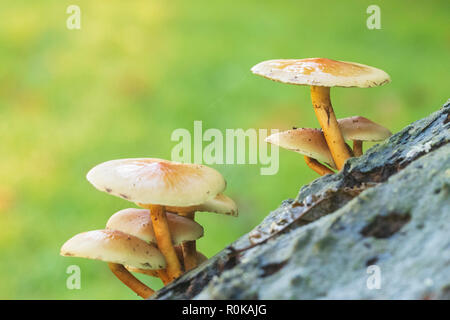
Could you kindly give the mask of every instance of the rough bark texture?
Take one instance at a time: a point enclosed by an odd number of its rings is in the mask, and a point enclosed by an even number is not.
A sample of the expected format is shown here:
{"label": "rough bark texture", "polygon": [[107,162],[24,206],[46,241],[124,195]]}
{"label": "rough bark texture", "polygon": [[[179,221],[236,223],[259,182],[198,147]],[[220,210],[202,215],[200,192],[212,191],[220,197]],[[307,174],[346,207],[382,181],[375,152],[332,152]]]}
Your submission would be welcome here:
{"label": "rough bark texture", "polygon": [[[450,105],[448,101],[439,111],[410,125],[384,142],[371,148],[363,157],[349,159],[341,173],[324,176],[301,188],[297,198],[284,201],[280,207],[268,215],[255,230],[244,236],[198,267],[158,292],[153,299],[450,299],[450,145]],[[374,279],[369,266],[377,265],[381,274],[381,289],[369,289],[366,282]],[[251,239],[254,245],[251,249],[243,250],[252,244]]]}

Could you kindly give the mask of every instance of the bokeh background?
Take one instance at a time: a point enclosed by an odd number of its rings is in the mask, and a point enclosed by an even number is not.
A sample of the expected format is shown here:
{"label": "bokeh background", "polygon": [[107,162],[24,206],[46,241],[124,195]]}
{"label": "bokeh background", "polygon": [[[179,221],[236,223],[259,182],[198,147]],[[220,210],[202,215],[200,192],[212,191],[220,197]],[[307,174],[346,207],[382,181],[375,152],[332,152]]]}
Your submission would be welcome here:
{"label": "bokeh background", "polygon": [[[113,277],[104,262],[59,257],[60,246],[72,235],[84,231],[102,228],[110,214],[134,204],[97,191],[86,181],[85,175],[91,167],[106,160],[129,157],[154,157],[169,158],[175,142],[170,141],[171,132],[178,128],[193,129],[193,120],[203,120],[203,128],[267,128],[316,127],[317,123],[311,106],[308,88],[280,84],[252,75],[249,70],[255,63],[272,58],[325,57],[368,64],[388,71],[393,83],[374,89],[333,89],[332,100],[338,117],[363,115],[390,128],[394,132],[439,108],[448,98],[448,84],[450,48],[450,1],[309,1],[251,0],[233,1],[179,0],[41,1],[5,0],[0,5],[0,299],[138,299],[134,294]],[[205,228],[205,237],[198,242],[198,249],[210,257],[256,225],[285,198],[294,197],[301,186],[318,177],[307,168],[300,155],[280,149],[280,168],[277,175],[260,176],[260,165],[215,165],[228,181],[227,194],[235,199],[241,209],[238,219],[207,213],[198,214],[198,220]],[[66,29],[67,5],[78,4],[81,9],[81,30]],[[81,290],[68,290],[66,268],[74,263],[82,269]],[[367,30],[367,6],[377,4],[381,9],[382,30]],[[161,286],[160,280],[140,277],[156,289]]]}

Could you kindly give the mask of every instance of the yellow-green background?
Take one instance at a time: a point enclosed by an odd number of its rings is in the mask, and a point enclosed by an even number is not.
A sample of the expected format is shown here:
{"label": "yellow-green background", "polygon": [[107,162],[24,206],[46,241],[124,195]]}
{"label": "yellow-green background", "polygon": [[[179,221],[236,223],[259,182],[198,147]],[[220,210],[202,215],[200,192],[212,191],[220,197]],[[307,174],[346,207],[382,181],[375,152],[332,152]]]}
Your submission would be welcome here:
{"label": "yellow-green background", "polygon": [[[90,167],[107,160],[128,157],[155,157],[168,158],[175,143],[170,141],[172,130],[179,128],[192,129],[194,120],[202,120],[204,128],[274,128],[287,129],[293,126],[316,127],[317,123],[310,102],[308,88],[283,85],[252,75],[249,70],[255,64],[265,59],[319,57],[359,62],[384,69],[392,76],[392,83],[380,88],[366,89],[333,89],[332,99],[338,117],[362,115],[387,126],[394,132],[437,109],[448,99],[449,56],[450,50],[449,1],[260,1],[137,0],[131,1],[41,1],[7,0],[0,4],[0,299],[136,299],[135,295],[114,278],[105,264],[100,262],[59,256],[59,249],[63,242],[78,232],[102,228],[107,218],[116,211],[133,205],[125,201],[97,191],[84,178]],[[280,149],[280,168],[277,175],[261,177],[258,165],[229,165],[215,166],[228,180],[227,194],[235,199],[241,210],[238,219],[206,213],[198,214],[198,221],[205,226],[205,237],[198,242],[199,250],[211,256],[253,227],[285,198],[295,196],[299,188],[318,176],[306,168],[300,155]],[[71,4],[80,5],[82,12],[82,29],[73,31],[66,29],[66,7]],[[66,268],[72,264],[80,265],[82,272],[82,290],[66,290]],[[382,30],[368,30],[366,9],[371,3],[381,6]],[[161,287],[157,279],[149,283],[155,288]]]}

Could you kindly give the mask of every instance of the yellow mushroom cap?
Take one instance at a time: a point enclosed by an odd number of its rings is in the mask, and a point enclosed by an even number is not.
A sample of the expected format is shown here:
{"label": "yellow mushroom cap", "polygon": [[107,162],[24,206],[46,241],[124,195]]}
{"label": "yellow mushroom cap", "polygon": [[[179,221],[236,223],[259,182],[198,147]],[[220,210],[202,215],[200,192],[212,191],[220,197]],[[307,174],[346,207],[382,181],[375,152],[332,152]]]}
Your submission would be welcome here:
{"label": "yellow mushroom cap", "polygon": [[62,256],[79,257],[132,266],[137,268],[146,269],[162,269],[166,267],[166,263],[164,258],[160,251],[154,246],[138,238],[116,230],[95,230],[78,234],[65,242],[61,249],[60,253]]}
{"label": "yellow mushroom cap", "polygon": [[226,185],[224,178],[219,172],[206,166],[195,164],[186,164],[153,158],[138,158],[134,159],[123,159],[107,161],[91,169],[87,175],[87,179],[98,189],[136,203],[160,205],[183,206],[198,205],[212,198],[225,189]]}
{"label": "yellow mushroom cap", "polygon": [[[106,229],[118,230],[127,234],[129,234],[151,243],[156,243],[156,240],[150,214],[150,210],[145,209],[129,208],[120,211],[111,216],[106,225]],[[166,215],[173,243],[178,244],[184,241],[193,241],[203,236],[203,227],[194,221],[176,214],[167,212]]]}
{"label": "yellow mushroom cap", "polygon": [[289,84],[302,85],[332,87],[356,87],[365,88],[377,86],[390,82],[390,78],[388,74],[382,70],[362,64],[351,62],[339,61],[323,58],[308,58],[306,59],[281,59],[264,61],[254,66],[251,70],[253,73],[275,81]]}
{"label": "yellow mushroom cap", "polygon": [[359,116],[350,117],[337,120],[343,136],[345,140],[350,140],[373,141],[380,141],[386,139],[393,134],[386,128],[364,117]]}
{"label": "yellow mushroom cap", "polygon": [[329,149],[321,129],[299,128],[276,133],[267,137],[265,141],[283,148],[305,155],[309,157],[328,164],[335,169],[335,165]]}

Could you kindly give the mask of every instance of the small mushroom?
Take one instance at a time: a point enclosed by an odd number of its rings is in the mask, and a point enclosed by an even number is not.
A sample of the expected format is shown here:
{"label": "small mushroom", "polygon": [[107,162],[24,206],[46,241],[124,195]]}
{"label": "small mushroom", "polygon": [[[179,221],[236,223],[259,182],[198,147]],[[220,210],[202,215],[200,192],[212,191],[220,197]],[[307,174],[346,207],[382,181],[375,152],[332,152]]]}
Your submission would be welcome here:
{"label": "small mushroom", "polygon": [[302,128],[300,129],[294,129],[276,133],[269,136],[264,141],[292,151],[302,154],[308,166],[320,175],[332,174],[335,172],[319,162],[319,161],[328,164],[331,168],[336,168],[334,161],[323,134],[320,129]]}
{"label": "small mushroom", "polygon": [[382,85],[390,81],[389,75],[385,72],[379,69],[364,65],[352,62],[337,61],[324,58],[310,58],[304,59],[270,60],[262,62],[254,66],[251,70],[253,73],[278,82],[297,85],[306,85],[310,86],[311,92],[311,98],[314,109],[335,163],[339,170],[342,168],[346,160],[351,156],[345,143],[344,139],[337,122],[330,98],[330,87],[354,87],[367,88]]}
{"label": "small mushroom", "polygon": [[163,269],[166,265],[165,259],[159,250],[155,247],[136,237],[116,230],[95,230],[78,234],[65,242],[61,249],[60,253],[62,256],[77,257],[99,260],[107,262],[110,269],[117,277],[121,281],[136,293],[143,298],[147,298],[152,295],[154,291],[134,277],[124,266],[125,265],[147,270]]}
{"label": "small mushroom", "polygon": [[[195,212],[211,212],[221,214],[229,215],[237,217],[238,215],[238,209],[236,203],[230,198],[221,193],[215,197],[211,199],[200,205],[187,207],[167,206],[166,209],[171,212],[175,212],[187,218],[194,220],[195,218]],[[196,267],[198,263],[195,256],[197,252],[196,247],[196,240],[192,241],[187,241],[182,244],[184,261],[185,269],[190,270]]]}
{"label": "small mushroom", "polygon": [[173,280],[182,274],[182,269],[174,248],[166,216],[165,206],[191,206],[201,204],[212,198],[225,189],[226,184],[221,174],[212,168],[196,164],[184,164],[156,158],[137,158],[135,159],[126,159],[112,160],[98,165],[89,171],[86,178],[98,189],[136,203],[143,208],[150,209],[153,227],[158,246],[166,259],[168,276]]}
{"label": "small mushroom", "polygon": [[363,141],[380,141],[384,140],[393,134],[386,128],[364,117],[359,116],[355,116],[346,118],[338,119],[338,123],[342,133],[345,140],[353,140],[353,151],[355,156],[359,156],[363,154],[362,145]]}
{"label": "small mushroom", "polygon": [[[129,208],[127,209],[121,210],[111,216],[107,222],[106,227],[107,229],[118,230],[125,233],[130,234],[152,244],[157,242],[153,228],[150,211],[147,209]],[[202,226],[194,221],[191,220],[174,213],[166,212],[166,215],[168,224],[172,238],[172,242],[175,246],[185,241],[189,241],[198,239],[203,236],[204,231]]]}
{"label": "small mushroom", "polygon": [[[156,243],[156,239],[151,218],[151,212],[147,209],[128,208],[120,211],[111,216],[106,225],[106,229],[112,229],[121,231],[130,234],[150,243]],[[172,239],[173,246],[184,244],[188,242],[193,242],[203,236],[203,227],[191,219],[171,212],[166,212],[167,221]],[[166,285],[170,280],[162,269],[157,271],[151,271],[152,274],[156,274]],[[165,210],[169,210],[167,206]],[[182,254],[180,258],[184,258]]]}

